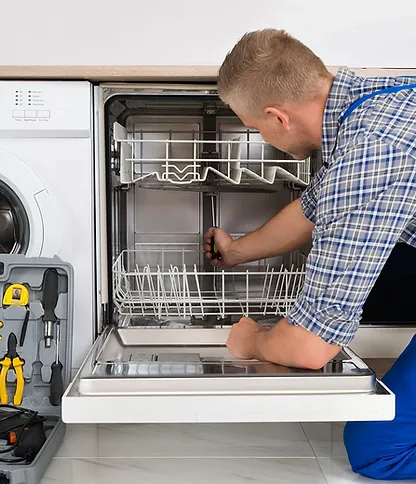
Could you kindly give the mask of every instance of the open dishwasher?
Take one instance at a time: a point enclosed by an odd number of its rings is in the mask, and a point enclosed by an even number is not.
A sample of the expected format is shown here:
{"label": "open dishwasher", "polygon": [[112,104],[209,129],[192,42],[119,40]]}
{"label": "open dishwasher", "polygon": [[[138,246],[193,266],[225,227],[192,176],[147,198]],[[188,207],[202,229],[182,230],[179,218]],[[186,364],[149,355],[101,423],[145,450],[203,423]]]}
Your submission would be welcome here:
{"label": "open dishwasher", "polygon": [[63,420],[67,422],[227,422],[386,420],[394,418],[394,395],[376,379],[374,372],[347,347],[321,370],[313,371],[282,367],[273,363],[235,359],[227,349],[225,343],[232,324],[246,314],[265,325],[271,325],[287,314],[302,289],[308,247],[294,253],[233,268],[214,268],[203,254],[203,234],[216,223],[236,238],[255,229],[301,194],[320,164],[319,153],[299,162],[263,142],[257,131],[246,128],[230,109],[219,100],[215,85],[121,85],[100,85],[95,90],[97,153],[96,183],[97,251],[97,307],[100,315],[99,336],[63,399]]}

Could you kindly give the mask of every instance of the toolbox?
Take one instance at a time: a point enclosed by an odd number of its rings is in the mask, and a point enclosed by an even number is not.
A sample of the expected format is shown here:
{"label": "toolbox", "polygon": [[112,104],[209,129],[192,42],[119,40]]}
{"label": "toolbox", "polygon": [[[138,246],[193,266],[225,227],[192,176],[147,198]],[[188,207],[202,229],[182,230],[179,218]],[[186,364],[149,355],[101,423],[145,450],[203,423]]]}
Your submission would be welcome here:
{"label": "toolbox", "polygon": [[[63,390],[70,382],[71,369],[73,313],[73,267],[57,258],[29,258],[22,255],[0,255],[0,294],[2,298],[0,313],[0,361],[1,365],[0,382],[0,398],[4,404],[0,406],[0,484],[38,484],[65,436],[65,425],[61,419],[61,398]],[[16,455],[20,455],[29,447],[24,444],[27,434],[21,437],[18,448],[5,453],[9,447],[2,430],[3,426],[14,425],[12,417],[13,410],[4,406],[6,398],[11,405],[18,403],[17,408],[28,410],[13,419],[24,419],[34,417],[33,411],[39,413],[26,427],[21,425],[13,435],[30,431],[37,443],[41,442],[41,450],[24,455],[25,462],[20,461]],[[22,368],[24,383],[22,398],[19,398],[20,383],[19,367],[24,360]],[[7,360],[8,346],[16,346],[17,357],[12,351]],[[57,359],[57,339],[59,339],[59,354]],[[7,370],[6,389],[3,381]],[[51,393],[52,371],[54,391]],[[35,419],[38,424],[34,435]],[[43,439],[38,439],[39,434],[43,434]],[[5,460],[14,460],[13,464]],[[8,371],[7,363],[11,366]]]}

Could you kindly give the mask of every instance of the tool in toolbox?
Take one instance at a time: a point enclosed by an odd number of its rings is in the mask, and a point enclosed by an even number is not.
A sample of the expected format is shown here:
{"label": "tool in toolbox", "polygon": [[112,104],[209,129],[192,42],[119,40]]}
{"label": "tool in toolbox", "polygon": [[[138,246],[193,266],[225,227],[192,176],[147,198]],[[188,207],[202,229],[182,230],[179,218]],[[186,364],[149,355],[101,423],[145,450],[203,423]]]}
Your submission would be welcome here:
{"label": "tool in toolbox", "polygon": [[52,363],[51,368],[50,394],[50,401],[53,406],[60,406],[64,389],[63,388],[63,383],[62,372],[63,366],[59,359],[59,353],[60,331],[60,323],[59,319],[56,323],[56,357],[55,362]]}
{"label": "tool in toolbox", "polygon": [[44,325],[44,333],[45,347],[50,349],[53,336],[52,330],[54,322],[56,327],[56,353],[55,360],[51,366],[50,395],[50,401],[53,406],[60,406],[63,393],[62,363],[59,360],[60,325],[60,322],[55,314],[55,310],[57,303],[59,294],[58,287],[58,274],[56,269],[51,268],[46,270],[44,274],[43,285],[42,305],[45,313],[43,317]]}
{"label": "tool in toolbox", "polygon": [[26,307],[26,312],[23,323],[21,331],[20,340],[20,346],[23,346],[27,330],[28,323],[30,314],[29,295],[29,291],[27,287],[21,284],[11,284],[6,290],[3,299],[3,306],[22,306]]}
{"label": "tool in toolbox", "polygon": [[14,405],[20,405],[22,401],[25,381],[23,375],[23,366],[25,362],[18,354],[16,349],[17,347],[17,338],[15,334],[11,332],[8,339],[7,348],[7,352],[0,362],[1,367],[0,378],[0,400],[2,404],[9,404],[9,399],[7,391],[7,374],[11,367],[14,370],[16,375],[16,388],[13,400]]}
{"label": "tool in toolbox", "polygon": [[44,334],[45,348],[50,348],[53,337],[53,323],[56,323],[57,319],[55,311],[58,299],[58,274],[56,269],[50,268],[45,271],[42,286],[43,291],[42,300],[42,304],[44,311],[43,319],[44,325]]}
{"label": "tool in toolbox", "polygon": [[39,415],[38,412],[20,407],[18,408],[11,405],[0,405],[0,439],[7,442],[7,447],[0,449],[0,454],[9,454],[15,458],[0,458],[0,462],[14,464],[12,463],[32,462],[46,441],[46,436],[45,431],[50,430],[50,428],[44,425],[46,417]]}
{"label": "tool in toolbox", "polygon": [[[211,193],[211,199],[212,221],[212,227],[215,227],[214,228],[218,227],[217,222],[218,222],[217,217],[215,199],[215,195]],[[220,259],[221,259],[221,254],[216,246],[214,236],[212,236],[211,239],[211,260]]]}

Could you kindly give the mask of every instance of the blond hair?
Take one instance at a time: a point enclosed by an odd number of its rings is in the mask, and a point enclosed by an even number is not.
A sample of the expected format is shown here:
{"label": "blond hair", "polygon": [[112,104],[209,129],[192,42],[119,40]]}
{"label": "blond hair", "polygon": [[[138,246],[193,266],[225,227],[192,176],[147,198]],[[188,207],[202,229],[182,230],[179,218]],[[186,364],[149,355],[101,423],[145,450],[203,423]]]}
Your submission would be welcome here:
{"label": "blond hair", "polygon": [[314,98],[319,88],[327,80],[332,78],[321,59],[317,56],[306,46],[283,30],[265,29],[246,33],[227,55],[219,71],[218,82],[219,94],[223,101],[245,112],[258,115],[263,112],[266,107],[277,104],[307,101]]}

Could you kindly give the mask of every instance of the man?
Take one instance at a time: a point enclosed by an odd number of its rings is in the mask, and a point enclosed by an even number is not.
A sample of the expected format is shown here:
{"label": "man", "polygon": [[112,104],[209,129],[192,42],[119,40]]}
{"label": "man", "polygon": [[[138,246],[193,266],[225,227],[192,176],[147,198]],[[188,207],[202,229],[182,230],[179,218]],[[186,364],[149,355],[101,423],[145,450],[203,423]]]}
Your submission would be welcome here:
{"label": "man", "polygon": [[[306,278],[302,293],[287,316],[270,329],[265,329],[250,318],[242,318],[232,329],[227,344],[234,356],[270,361],[283,365],[319,369],[352,340],[360,322],[363,306],[387,259],[398,242],[416,246],[416,89],[409,78],[361,78],[345,68],[340,69],[335,77],[329,73],[323,63],[310,49],[283,31],[269,29],[246,34],[227,56],[219,72],[218,85],[220,95],[247,127],[258,129],[265,141],[298,159],[303,159],[318,149],[322,150],[324,164],[302,196],[254,232],[235,240],[221,228],[211,228],[206,235],[205,249],[209,258],[211,236],[223,257],[212,264],[230,266],[274,256],[295,250],[311,240],[313,245],[307,261]],[[416,339],[386,377],[397,398],[397,416],[394,422],[347,424],[345,440],[353,469],[370,477],[390,479],[416,477],[416,390],[412,402],[403,399],[403,381],[397,384],[397,374],[404,364],[410,370],[400,379],[410,382],[412,368],[416,377]],[[413,425],[411,437],[402,435],[407,424]],[[384,443],[380,448],[373,443],[378,435]],[[361,99],[376,92],[372,98]],[[378,93],[388,87],[388,93]]]}

